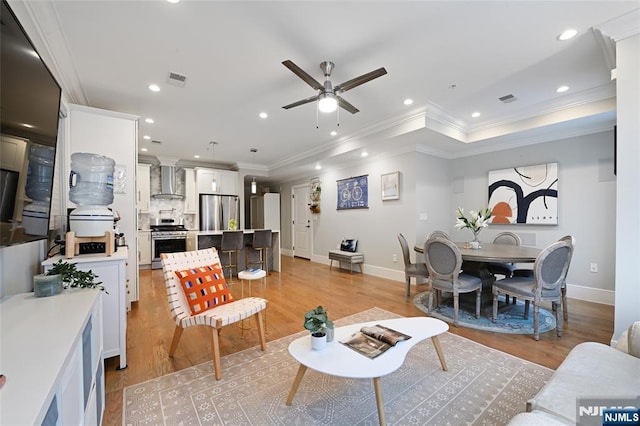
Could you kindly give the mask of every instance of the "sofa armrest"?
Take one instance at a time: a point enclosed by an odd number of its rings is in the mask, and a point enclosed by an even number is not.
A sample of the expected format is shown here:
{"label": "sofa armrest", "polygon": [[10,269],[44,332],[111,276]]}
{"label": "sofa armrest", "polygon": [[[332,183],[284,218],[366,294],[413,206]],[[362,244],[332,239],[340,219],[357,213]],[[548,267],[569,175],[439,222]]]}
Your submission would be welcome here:
{"label": "sofa armrest", "polygon": [[640,321],[637,321],[629,326],[629,328],[622,333],[615,346],[616,349],[634,356],[640,359]]}

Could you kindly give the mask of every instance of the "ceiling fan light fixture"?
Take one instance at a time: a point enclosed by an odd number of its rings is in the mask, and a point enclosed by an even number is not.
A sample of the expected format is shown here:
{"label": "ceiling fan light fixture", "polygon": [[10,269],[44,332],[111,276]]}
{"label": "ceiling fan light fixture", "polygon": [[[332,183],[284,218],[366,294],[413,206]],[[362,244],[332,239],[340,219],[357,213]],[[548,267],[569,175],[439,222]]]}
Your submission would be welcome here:
{"label": "ceiling fan light fixture", "polygon": [[334,94],[330,93],[324,93],[319,95],[318,102],[318,108],[320,112],[326,113],[330,113],[336,111],[338,103],[336,98]]}

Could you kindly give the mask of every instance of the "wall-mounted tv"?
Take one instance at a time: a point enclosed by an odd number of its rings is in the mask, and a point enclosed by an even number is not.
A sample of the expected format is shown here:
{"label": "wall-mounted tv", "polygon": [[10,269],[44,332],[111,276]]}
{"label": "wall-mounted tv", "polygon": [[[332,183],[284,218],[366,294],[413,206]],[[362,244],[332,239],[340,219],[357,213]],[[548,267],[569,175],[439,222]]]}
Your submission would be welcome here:
{"label": "wall-mounted tv", "polygon": [[[51,205],[61,92],[61,88],[40,56],[7,2],[2,0],[1,19],[0,100],[0,149],[0,168],[4,171],[0,176],[0,199],[4,200],[4,209],[0,223],[0,247],[47,238]],[[13,202],[7,201],[8,197],[14,197]]]}

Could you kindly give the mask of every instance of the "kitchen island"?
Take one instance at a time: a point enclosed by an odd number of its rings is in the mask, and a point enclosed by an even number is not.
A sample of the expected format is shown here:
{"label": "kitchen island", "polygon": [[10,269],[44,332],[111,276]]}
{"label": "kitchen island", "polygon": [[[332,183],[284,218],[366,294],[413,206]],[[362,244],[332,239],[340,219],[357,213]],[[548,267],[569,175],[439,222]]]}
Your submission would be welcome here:
{"label": "kitchen island", "polygon": [[[204,249],[214,247],[220,252],[223,231],[199,231],[190,233],[195,235],[197,249]],[[272,246],[268,251],[268,259],[269,271],[280,271],[281,260],[280,259],[280,235],[279,230],[272,230]],[[245,256],[248,255],[251,260],[257,260],[259,257],[259,252],[251,248],[253,239],[253,229],[244,229],[244,243],[245,249],[240,254],[238,261],[241,269],[245,266]],[[220,253],[222,264],[226,264],[226,258]]]}

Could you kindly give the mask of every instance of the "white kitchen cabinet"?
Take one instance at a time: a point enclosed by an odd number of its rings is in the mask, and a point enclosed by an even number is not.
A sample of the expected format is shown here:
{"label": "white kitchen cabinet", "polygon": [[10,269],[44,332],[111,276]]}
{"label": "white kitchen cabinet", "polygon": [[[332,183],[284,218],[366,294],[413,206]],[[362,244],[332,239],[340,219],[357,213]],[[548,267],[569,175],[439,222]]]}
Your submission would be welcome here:
{"label": "white kitchen cabinet", "polygon": [[[98,276],[97,280],[102,282],[104,288],[102,317],[103,331],[103,357],[107,358],[119,355],[119,369],[127,367],[126,356],[126,331],[127,321],[126,284],[128,251],[126,247],[118,247],[117,251],[110,257],[103,254],[93,254],[79,255],[65,261],[76,264],[78,269],[82,271],[90,270]],[[49,270],[55,262],[64,257],[57,255],[42,262],[45,272]]]}
{"label": "white kitchen cabinet", "polygon": [[35,298],[33,293],[25,293],[6,297],[0,304],[1,328],[0,360],[2,358],[2,372],[7,378],[8,382],[0,393],[0,406],[2,410],[2,424],[13,425],[38,425],[42,424],[65,425],[70,424],[101,425],[103,420],[105,391],[104,384],[102,325],[102,292],[94,289],[69,289],[56,296]]}
{"label": "white kitchen cabinet", "polygon": [[185,168],[185,204],[184,213],[189,214],[197,214],[198,210],[198,200],[196,183],[195,170],[193,169]]}
{"label": "white kitchen cabinet", "polygon": [[151,197],[150,184],[150,173],[151,165],[147,164],[137,164],[137,200],[138,212],[143,213],[148,213],[150,210],[150,201]]}
{"label": "white kitchen cabinet", "polygon": [[[226,170],[202,168],[196,168],[197,193],[199,194],[216,193],[228,195],[238,195],[238,172]],[[213,184],[214,180],[216,184],[216,191],[213,190]]]}
{"label": "white kitchen cabinet", "polygon": [[145,267],[150,267],[152,259],[151,258],[152,254],[151,239],[151,230],[138,230],[138,262],[140,268]]}
{"label": "white kitchen cabinet", "polygon": [[[117,210],[121,218],[118,224],[119,231],[125,234],[129,250],[127,262],[132,267],[127,268],[126,287],[127,307],[133,301],[138,301],[138,255],[136,234],[138,229],[137,198],[138,135],[138,117],[128,114],[110,111],[78,105],[70,104],[69,108],[68,129],[65,152],[71,153],[82,152],[94,153],[106,156],[114,160],[119,178],[114,181],[114,201],[109,207]],[[63,176],[69,176],[70,170],[70,158],[66,158]],[[74,207],[73,203],[68,203],[68,207]]]}

